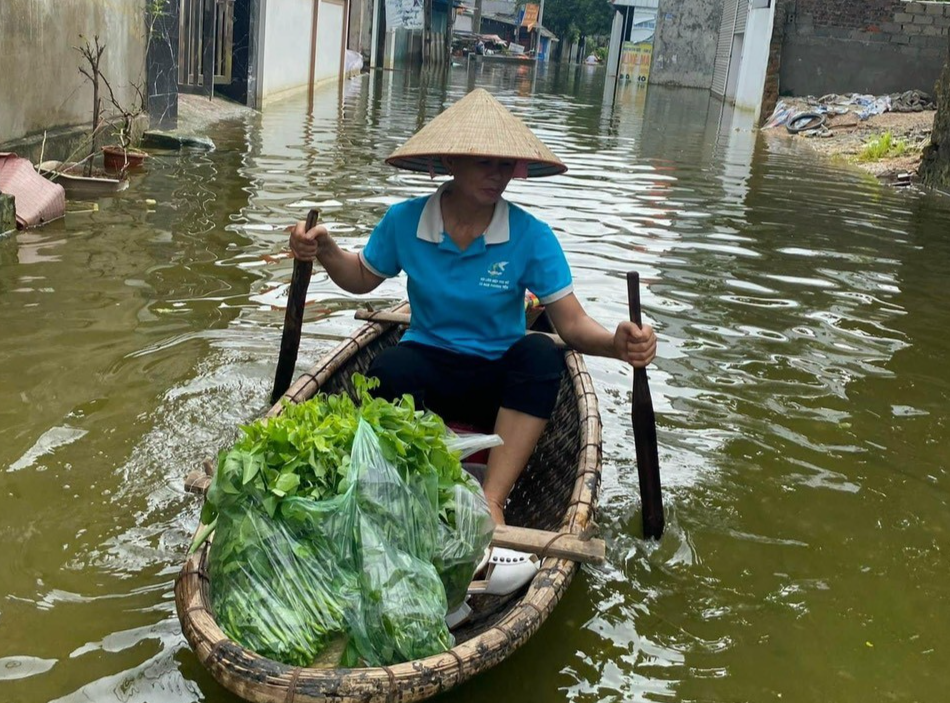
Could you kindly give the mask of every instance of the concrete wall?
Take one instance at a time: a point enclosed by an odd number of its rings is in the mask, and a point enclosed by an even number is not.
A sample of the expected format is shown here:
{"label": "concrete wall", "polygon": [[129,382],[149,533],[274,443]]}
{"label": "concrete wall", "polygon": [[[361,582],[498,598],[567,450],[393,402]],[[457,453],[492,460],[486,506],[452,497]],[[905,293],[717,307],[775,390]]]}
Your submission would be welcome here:
{"label": "concrete wall", "polygon": [[772,36],[774,7],[753,7],[749,12],[735,94],[735,104],[738,109],[750,111],[757,120],[762,103],[770,52],[770,41]]}
{"label": "concrete wall", "polygon": [[718,31],[722,16],[722,0],[661,0],[657,15],[657,23],[650,77],[650,84],[685,86],[710,89],[712,83],[718,39]]}
{"label": "concrete wall", "polygon": [[265,7],[263,60],[261,65],[262,97],[266,100],[281,92],[307,85],[309,78],[312,16],[313,4],[311,0],[281,0],[277,2],[267,2]]}
{"label": "concrete wall", "polygon": [[348,32],[348,43],[347,48],[369,57],[372,38],[373,0],[351,0],[350,7],[350,16]]}
{"label": "concrete wall", "polygon": [[14,196],[0,192],[0,238],[9,233],[15,231],[17,227],[15,201]]}
{"label": "concrete wall", "polygon": [[339,76],[343,19],[343,4],[327,0],[321,0],[319,14],[317,49],[317,59],[315,73],[315,81],[319,82],[327,80],[335,79]]}
{"label": "concrete wall", "polygon": [[[262,99],[264,103],[290,91],[307,88],[310,78],[311,34],[313,7],[313,0],[270,0],[265,7],[263,59],[261,69]],[[321,0],[318,7],[317,54],[314,71],[314,83],[335,79],[339,76],[344,7],[341,0]]]}
{"label": "concrete wall", "polygon": [[781,94],[808,95],[855,92],[881,94],[916,89],[931,92],[945,61],[950,34],[950,2],[908,2],[901,0],[797,0],[784,32],[780,85]]}
{"label": "concrete wall", "polygon": [[125,105],[140,105],[132,84],[145,85],[145,0],[0,0],[0,144],[43,131],[92,123],[92,87],[78,71],[81,59],[74,47],[80,44],[80,34],[91,38],[97,34],[107,47],[102,60],[102,70],[116,91],[118,100]]}

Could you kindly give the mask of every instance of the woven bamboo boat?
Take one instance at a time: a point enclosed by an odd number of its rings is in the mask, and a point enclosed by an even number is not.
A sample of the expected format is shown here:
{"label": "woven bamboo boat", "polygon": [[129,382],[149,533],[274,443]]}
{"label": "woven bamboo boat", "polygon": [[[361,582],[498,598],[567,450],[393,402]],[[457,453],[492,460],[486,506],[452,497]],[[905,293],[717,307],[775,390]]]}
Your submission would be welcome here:
{"label": "woven bamboo boat", "polygon": [[[423,659],[384,667],[344,669],[306,668],[290,666],[261,657],[229,639],[216,623],[211,606],[208,571],[210,545],[206,545],[186,560],[175,584],[176,606],[184,635],[201,663],[219,683],[235,694],[253,703],[381,703],[418,701],[440,694],[503,661],[538,630],[562,597],[578,567],[575,561],[550,556],[543,559],[538,574],[527,586],[511,597],[471,596],[472,618],[453,633],[457,644],[449,651]],[[584,536],[591,530],[601,476],[601,425],[593,383],[580,354],[565,349],[566,372],[562,378],[556,410],[529,463],[512,492],[506,511],[506,520],[513,525]],[[299,403],[320,392],[351,392],[350,379],[354,372],[365,373],[371,360],[382,350],[397,343],[406,326],[391,322],[370,322],[355,332],[294,383],[283,397]],[[270,417],[280,412],[280,402],[267,413]],[[534,326],[545,326],[543,314]]]}

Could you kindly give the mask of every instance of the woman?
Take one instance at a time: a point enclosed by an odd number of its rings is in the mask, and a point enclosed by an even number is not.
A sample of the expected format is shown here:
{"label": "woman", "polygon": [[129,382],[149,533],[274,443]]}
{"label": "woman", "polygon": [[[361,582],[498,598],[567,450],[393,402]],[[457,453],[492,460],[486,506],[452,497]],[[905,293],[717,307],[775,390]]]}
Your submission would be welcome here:
{"label": "woman", "polygon": [[549,226],[501,197],[512,178],[552,175],[566,171],[566,166],[537,139],[525,125],[485,91],[479,88],[439,115],[387,159],[389,164],[410,170],[453,175],[432,195],[391,206],[360,253],[343,251],[320,224],[308,232],[302,221],[292,231],[290,245],[297,259],[320,262],[335,283],[352,294],[370,293],[385,279],[406,271],[412,323],[400,343],[377,356],[367,374],[381,379],[379,394],[391,399],[410,392],[420,405],[442,415],[495,431],[505,442],[490,452],[483,488],[494,521],[504,525],[504,504],[553,412],[564,362],[562,354],[544,335],[525,335],[524,298],[526,288],[538,297],[559,334],[569,346],[583,353],[620,359],[637,367],[647,366],[655,356],[656,338],[651,326],[622,321],[612,334],[587,315],[573,292],[571,273],[562,249]]}

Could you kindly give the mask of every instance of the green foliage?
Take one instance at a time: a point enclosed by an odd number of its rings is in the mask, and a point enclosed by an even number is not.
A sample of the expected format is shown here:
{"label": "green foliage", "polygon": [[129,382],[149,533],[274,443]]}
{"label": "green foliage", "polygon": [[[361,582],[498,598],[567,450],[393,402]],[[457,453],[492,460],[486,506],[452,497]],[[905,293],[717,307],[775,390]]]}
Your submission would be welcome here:
{"label": "green foliage", "polygon": [[282,414],[242,427],[242,435],[230,450],[222,453],[201,514],[201,526],[191,550],[216,533],[210,557],[212,603],[218,623],[229,637],[263,656],[295,666],[308,666],[317,661],[330,665],[382,665],[429,656],[453,645],[443,619],[449,603],[457,605],[464,596],[476,562],[491,539],[491,519],[477,483],[462,471],[458,453],[448,449],[446,427],[440,417],[416,409],[410,395],[391,403],[370,395],[379,381],[353,375],[359,403],[345,395],[319,395],[302,404],[285,403]]}
{"label": "green foliage", "polygon": [[581,36],[609,35],[615,11],[607,0],[545,0],[544,14],[542,20],[543,25],[563,40],[573,39],[575,41]]}
{"label": "green foliage", "polygon": [[863,149],[857,158],[861,161],[868,162],[877,161],[886,158],[890,158],[902,156],[912,150],[905,139],[896,139],[890,131],[888,131],[867,141]]}
{"label": "green foliage", "polygon": [[[353,378],[361,402],[358,406],[349,396],[320,394],[301,404],[285,403],[281,415],[242,427],[242,436],[231,450],[220,456],[215,481],[221,492],[213,495],[240,497],[240,501],[258,499],[272,518],[284,499],[297,496],[323,500],[346,492],[354,438],[361,418],[370,425],[379,439],[384,458],[395,466],[406,481],[412,472],[430,480],[444,493],[443,517],[448,520],[451,507],[450,488],[461,479],[461,461],[445,447],[445,424],[437,415],[416,410],[412,397],[408,395],[392,404],[369,393],[379,382],[356,374]],[[216,515],[218,506],[210,493],[201,522],[208,526]]]}
{"label": "green foliage", "polygon": [[147,0],[146,11],[147,15],[153,19],[165,16],[169,13],[167,8],[169,0]]}

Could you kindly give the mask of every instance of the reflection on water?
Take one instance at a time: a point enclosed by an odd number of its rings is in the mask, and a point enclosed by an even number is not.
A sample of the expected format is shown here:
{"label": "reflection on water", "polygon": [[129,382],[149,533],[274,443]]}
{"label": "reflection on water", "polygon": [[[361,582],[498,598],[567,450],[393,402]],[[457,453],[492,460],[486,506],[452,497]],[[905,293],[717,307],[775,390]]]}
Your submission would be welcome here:
{"label": "reflection on water", "polygon": [[[198,503],[181,490],[182,475],[235,436],[236,426],[262,411],[273,375],[291,262],[282,256],[286,225],[316,205],[343,246],[359,247],[390,203],[434,189],[428,176],[393,171],[381,160],[426,120],[476,86],[485,86],[550,144],[571,169],[564,177],[510,184],[509,197],[552,224],[572,264],[579,296],[594,317],[611,326],[626,316],[624,273],[633,267],[642,274],[645,317],[659,329],[661,353],[650,378],[658,420],[669,530],[659,545],[642,542],[629,411],[630,372],[613,361],[590,358],[605,423],[605,479],[599,522],[610,549],[603,568],[585,568],[540,634],[501,667],[448,695],[457,701],[521,698],[536,701],[936,700],[949,681],[940,662],[950,638],[933,612],[944,601],[948,526],[945,411],[950,384],[943,284],[950,206],[927,195],[886,190],[857,172],[832,169],[786,141],[755,133],[750,122],[699,91],[613,86],[593,67],[514,67],[484,64],[443,74],[374,73],[346,84],[342,104],[335,89],[319,92],[310,116],[302,98],[279,103],[247,121],[215,127],[216,152],[161,153],[126,193],[49,227],[0,241],[0,524],[6,568],[0,570],[0,698],[5,701],[231,701],[185,647],[174,611],[172,584],[197,518]],[[364,299],[338,291],[318,269],[311,285],[300,364],[309,364],[356,327],[351,313]],[[405,284],[395,279],[371,294],[374,303],[399,299]]]}

